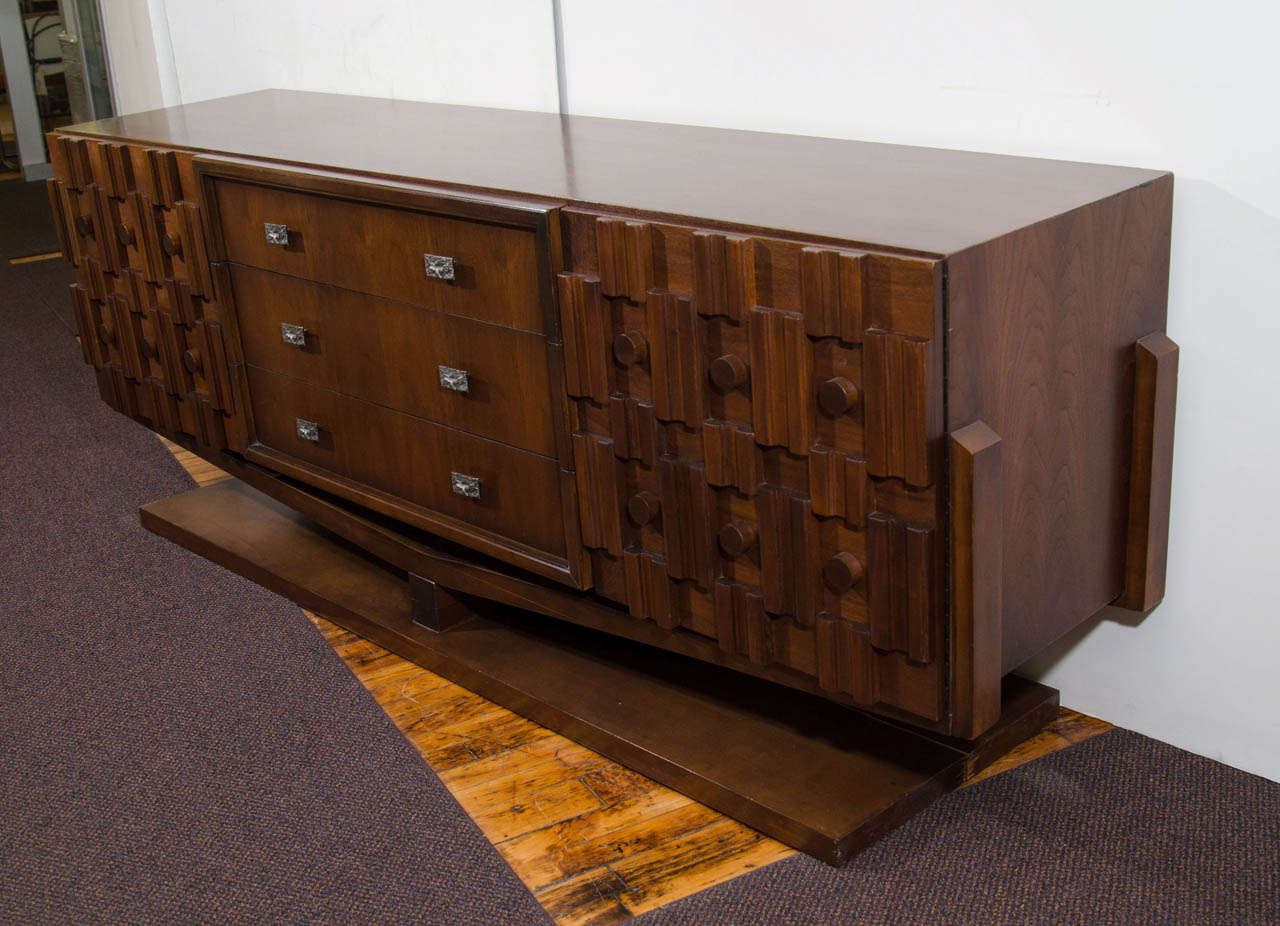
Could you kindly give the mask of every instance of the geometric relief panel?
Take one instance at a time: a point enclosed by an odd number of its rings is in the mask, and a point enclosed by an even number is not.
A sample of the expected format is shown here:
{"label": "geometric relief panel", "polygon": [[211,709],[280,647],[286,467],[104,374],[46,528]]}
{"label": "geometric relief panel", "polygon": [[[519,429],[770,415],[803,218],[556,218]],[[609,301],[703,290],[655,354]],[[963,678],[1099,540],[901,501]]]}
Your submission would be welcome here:
{"label": "geometric relief panel", "polygon": [[128,414],[148,418],[156,429],[175,437],[181,433],[216,449],[239,443],[242,429],[206,242],[206,235],[189,156],[161,149],[52,135],[47,136],[54,177],[46,183],[56,230],[64,256],[79,268],[80,282],[71,290],[84,358],[98,369],[100,390],[109,403]]}
{"label": "geometric relief panel", "polygon": [[[937,500],[927,468],[933,353],[917,333],[934,319],[933,262],[566,211],[568,268],[558,279],[568,391],[579,405],[574,440],[584,544],[592,550],[598,592],[617,599],[635,617],[709,636],[725,651],[761,666],[782,665],[811,676],[815,686],[861,704],[894,703],[904,686],[939,686],[942,671],[921,674],[907,664],[930,664],[935,657]],[[895,261],[894,276],[924,279],[918,304],[881,285],[883,260]],[[912,336],[863,327],[867,319],[911,319]]]}

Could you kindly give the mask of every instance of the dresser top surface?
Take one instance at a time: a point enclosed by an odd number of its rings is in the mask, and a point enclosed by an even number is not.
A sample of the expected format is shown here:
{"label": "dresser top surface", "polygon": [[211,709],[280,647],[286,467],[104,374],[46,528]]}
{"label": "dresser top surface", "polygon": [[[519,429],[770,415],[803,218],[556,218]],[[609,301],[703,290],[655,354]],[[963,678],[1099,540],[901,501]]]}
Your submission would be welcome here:
{"label": "dresser top surface", "polygon": [[441,184],[661,214],[932,255],[944,256],[1164,176],[1162,171],[854,141],[293,91],[267,90],[76,125],[63,132]]}

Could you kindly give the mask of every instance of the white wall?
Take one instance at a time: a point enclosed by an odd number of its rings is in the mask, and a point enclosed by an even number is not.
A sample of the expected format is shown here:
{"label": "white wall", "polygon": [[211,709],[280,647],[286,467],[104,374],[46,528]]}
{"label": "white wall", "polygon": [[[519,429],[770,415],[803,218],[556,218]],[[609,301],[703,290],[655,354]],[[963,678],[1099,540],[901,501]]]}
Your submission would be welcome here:
{"label": "white wall", "polygon": [[[538,0],[374,0],[358,4],[339,0],[104,0],[104,12],[121,113],[267,88],[283,88],[513,108],[555,110],[557,105],[551,3]],[[147,40],[155,44],[160,60],[144,53]],[[140,25],[147,38],[134,41]]]}
{"label": "white wall", "polygon": [[[1182,348],[1168,589],[1165,603],[1136,627],[1110,619],[1084,629],[1026,668],[1061,689],[1064,704],[1280,781],[1280,609],[1270,594],[1280,570],[1280,359],[1274,353],[1280,337],[1280,120],[1274,119],[1280,6],[1229,0],[1208,7],[1151,0],[1087,0],[1050,4],[989,0],[905,0],[897,3],[839,0],[646,0],[645,4],[563,0],[569,105],[577,113],[814,134],[1116,163],[1173,170],[1177,174],[1169,331]],[[485,0],[466,5],[401,1],[353,6],[335,0],[201,3],[167,0],[167,15],[179,93],[187,101],[271,85],[548,110],[556,107],[550,0]],[[113,5],[165,6],[165,0],[108,0]]]}

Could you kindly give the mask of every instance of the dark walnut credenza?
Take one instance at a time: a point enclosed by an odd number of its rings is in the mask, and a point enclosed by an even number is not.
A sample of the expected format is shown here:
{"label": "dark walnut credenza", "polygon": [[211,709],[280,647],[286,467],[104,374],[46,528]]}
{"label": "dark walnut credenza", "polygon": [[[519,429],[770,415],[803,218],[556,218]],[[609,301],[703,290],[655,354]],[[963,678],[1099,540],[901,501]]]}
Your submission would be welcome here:
{"label": "dark walnut credenza", "polygon": [[[354,623],[432,665],[462,661],[469,624],[504,632],[485,600],[672,650],[660,684],[690,684],[723,708],[737,685],[821,723],[900,731],[968,756],[1010,716],[1009,671],[1107,605],[1149,611],[1163,595],[1177,350],[1165,334],[1173,176],[1155,171],[821,139],[270,90],[71,127],[50,135],[50,200],[66,256],[79,270],[72,292],[81,347],[107,403],[240,477],[178,510],[143,513],[147,525],[304,602],[371,586],[352,544],[401,583]],[[548,719],[511,692],[540,659],[526,637],[485,692]],[[617,685],[547,660],[561,697],[575,697],[563,675],[581,673],[581,688]],[[543,644],[573,649],[596,635],[552,623]],[[698,729],[689,705],[631,724]],[[857,839],[830,851],[774,824],[784,838],[827,857],[842,857]],[[614,751],[656,775],[652,745]],[[719,791],[690,791],[767,829]],[[655,651],[617,644],[618,672]],[[736,795],[725,769],[701,774]],[[575,733],[608,725],[580,712]],[[331,552],[324,578],[302,579]],[[667,777],[687,786],[689,759]],[[707,715],[703,739],[729,719]],[[288,544],[286,527],[312,533]]]}

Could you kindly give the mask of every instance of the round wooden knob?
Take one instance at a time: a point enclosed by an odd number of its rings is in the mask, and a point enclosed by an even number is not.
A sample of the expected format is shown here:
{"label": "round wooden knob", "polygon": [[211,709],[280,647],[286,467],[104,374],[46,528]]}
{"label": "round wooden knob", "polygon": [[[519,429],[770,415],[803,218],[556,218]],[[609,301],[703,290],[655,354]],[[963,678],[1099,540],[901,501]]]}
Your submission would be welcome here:
{"label": "round wooden knob", "polygon": [[121,245],[125,247],[130,247],[136,242],[136,236],[132,228],[124,222],[120,222],[116,230],[117,238]]}
{"label": "round wooden knob", "polygon": [[841,594],[847,591],[862,577],[864,570],[863,565],[859,559],[850,553],[841,551],[837,553],[828,560],[823,569],[823,578],[828,587],[834,592]]}
{"label": "round wooden knob", "polygon": [[756,525],[747,521],[735,519],[722,527],[718,534],[718,543],[724,553],[730,557],[736,557],[745,553],[755,544],[758,534]]}
{"label": "round wooden knob", "polygon": [[643,363],[647,360],[648,350],[647,341],[641,331],[629,330],[617,335],[613,342],[613,352],[616,360],[624,366],[630,366]]}
{"label": "round wooden knob", "polygon": [[170,256],[180,256],[182,253],[182,245],[180,239],[166,232],[162,238],[161,243],[163,251]]}
{"label": "round wooden knob", "polygon": [[202,368],[202,359],[198,351],[194,350],[186,350],[183,355],[183,364],[189,373],[195,374],[200,372]]}
{"label": "round wooden knob", "polygon": [[113,329],[108,323],[104,322],[98,325],[97,331],[100,342],[104,345],[109,345],[113,343],[115,339],[115,334]]}
{"label": "round wooden knob", "polygon": [[145,337],[141,339],[139,347],[143,356],[151,360],[158,360],[158,351],[154,341]]}
{"label": "round wooden knob", "polygon": [[660,512],[661,506],[660,499],[654,493],[642,490],[631,497],[627,505],[628,514],[631,520],[638,525],[642,526],[654,520]]}
{"label": "round wooden knob", "polygon": [[748,382],[749,371],[747,363],[735,354],[725,354],[713,360],[709,366],[709,376],[715,388],[722,392],[727,393],[744,385]]}
{"label": "round wooden knob", "polygon": [[76,230],[81,237],[88,237],[93,235],[93,225],[90,219],[86,216],[82,215],[77,215],[74,222]]}
{"label": "round wooden knob", "polygon": [[858,396],[858,390],[854,383],[843,377],[835,377],[825,381],[819,388],[817,397],[819,406],[823,413],[833,418],[838,417],[846,412],[856,404]]}

